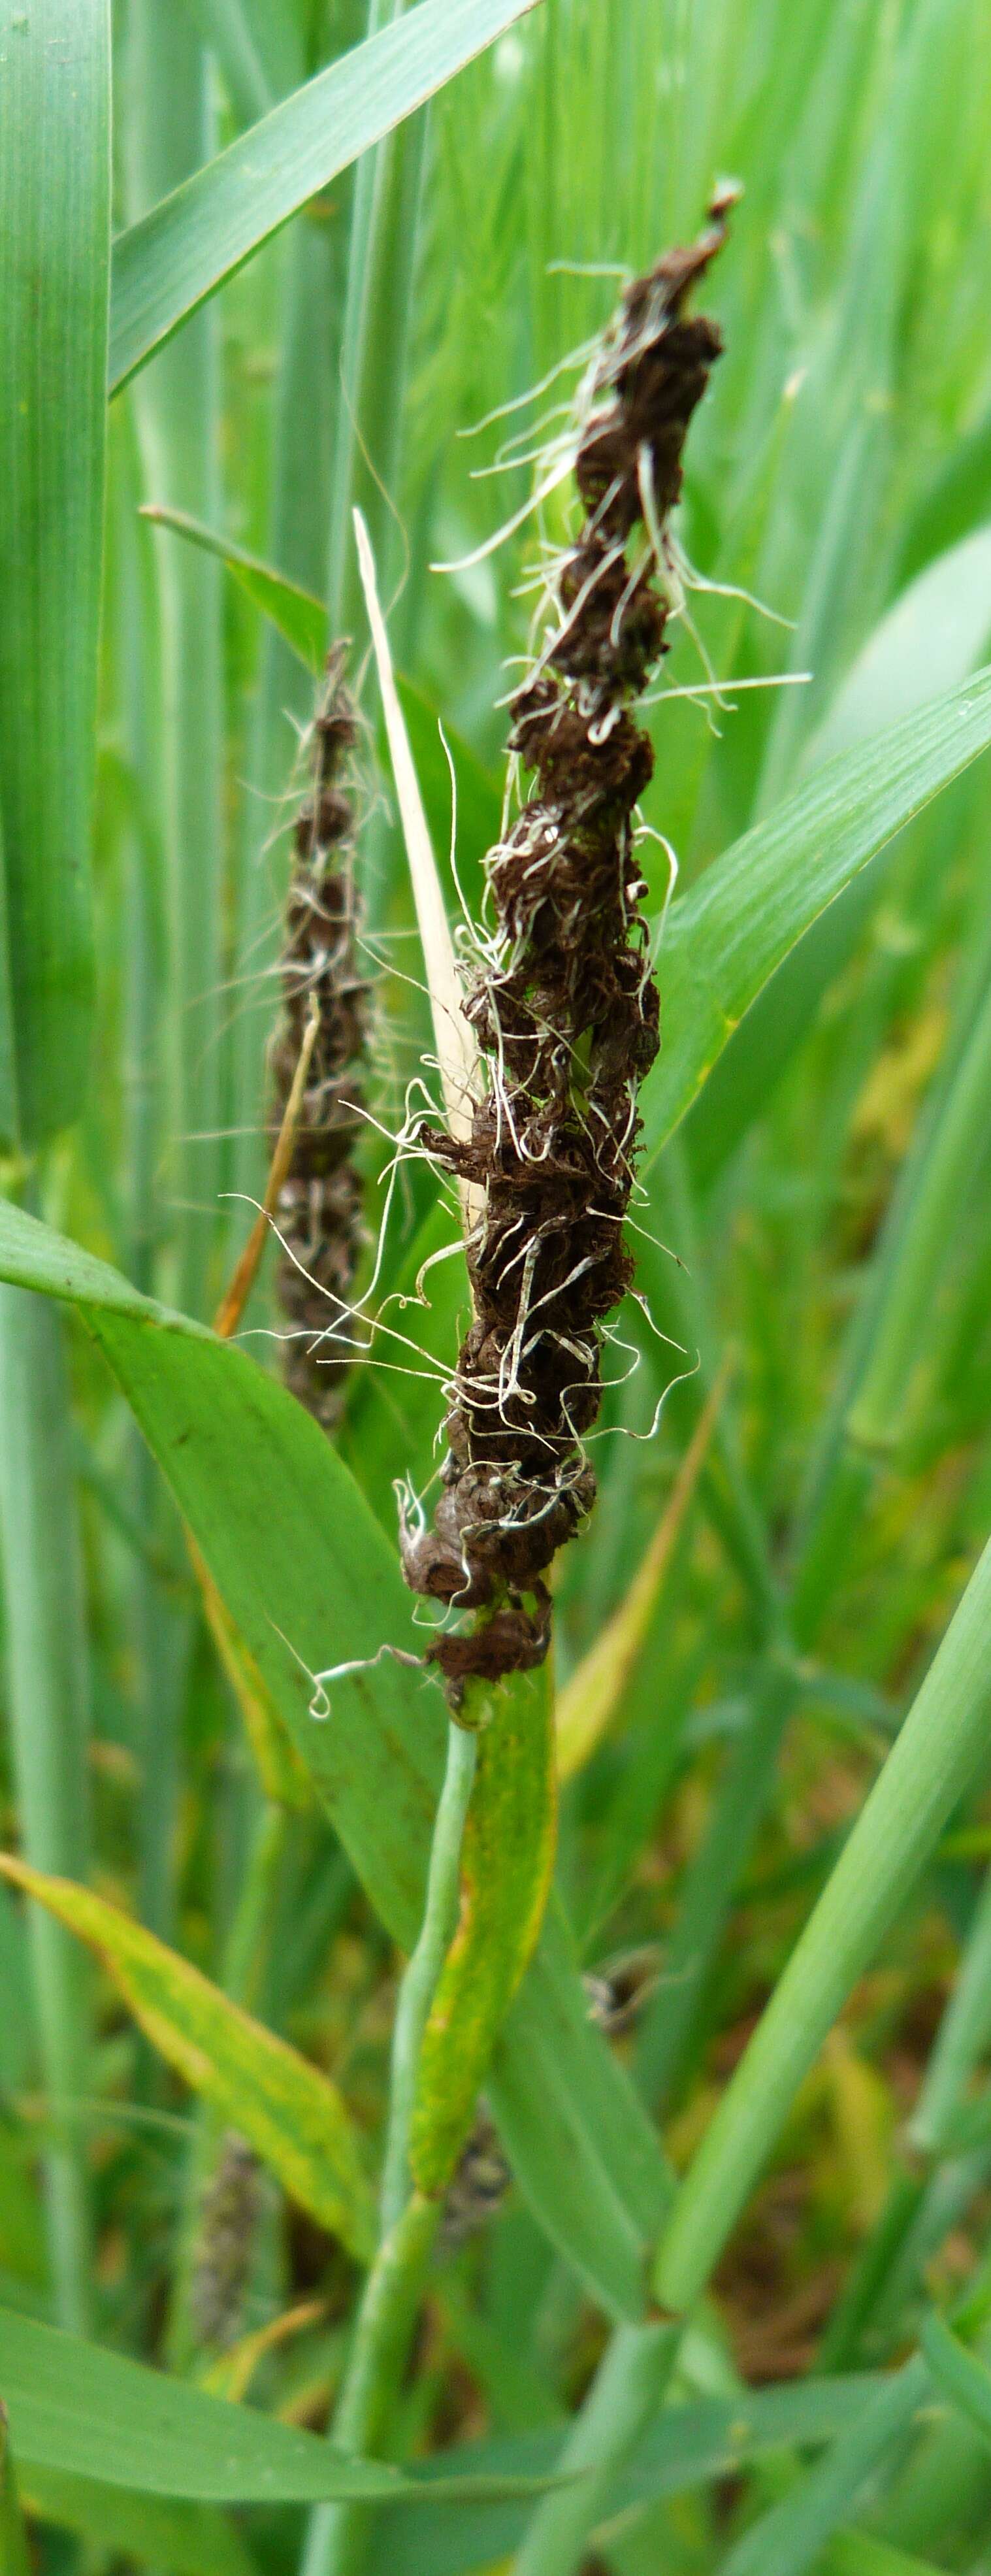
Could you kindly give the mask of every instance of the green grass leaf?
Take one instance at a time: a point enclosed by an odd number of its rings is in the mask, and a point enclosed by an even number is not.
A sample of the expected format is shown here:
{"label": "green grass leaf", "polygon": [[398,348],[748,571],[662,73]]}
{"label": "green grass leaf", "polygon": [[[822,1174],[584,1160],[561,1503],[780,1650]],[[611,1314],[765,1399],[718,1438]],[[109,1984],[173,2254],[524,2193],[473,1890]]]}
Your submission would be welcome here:
{"label": "green grass leaf", "polygon": [[654,1155],[685,1114],[743,1016],[799,938],[883,845],[991,743],[991,670],[987,670],[856,751],[839,755],[714,863],[683,901],[673,906],[659,964],[663,1049],[642,1093],[645,1151]]}
{"label": "green grass leaf", "polygon": [[934,2311],[925,2319],[920,2336],[921,2349],[936,2384],[955,2410],[970,2422],[986,2443],[991,2444],[991,2370],[978,2355],[969,2350]]}
{"label": "green grass leaf", "polygon": [[170,530],[223,562],[256,608],[267,618],[310,672],[318,674],[322,668],[328,644],[327,609],[317,597],[229,539],[212,530],[183,511],[157,504],[146,504],[139,514],[153,524]]}
{"label": "green grass leaf", "polygon": [[[7,1205],[0,1208],[0,1273],[76,1303],[115,1374],[167,1479],[210,1572],[379,1912],[397,1939],[411,1946],[418,1926],[432,1818],[442,1769],[445,1717],[440,1691],[381,1653],[386,1641],[408,1650],[418,1643],[396,1555],[345,1468],[311,1417],[243,1351],[141,1296],[106,1266]],[[329,1685],[330,1720],[311,1717],[317,1671],[350,1664],[374,1667],[346,1673]]]}
{"label": "green grass leaf", "polygon": [[110,199],[109,92],[109,0],[0,0],[0,236],[4,245],[4,287],[0,308],[0,817],[4,883],[0,907],[0,1021],[8,1018],[7,1044],[0,1044],[0,1139],[30,1148],[78,1115],[87,1079],[94,975],[89,871],[103,509]]}
{"label": "green grass leaf", "polygon": [[363,2170],[355,2127],[337,2087],[293,2048],[263,2026],[154,1935],[89,1890],[0,1855],[0,1867],[9,1881],[25,1890],[95,1952],[155,2048],[194,2091],[209,2100],[227,2123],[243,2132],[292,2197],[360,2260],[370,2260],[376,2239],[373,2196]]}
{"label": "green grass leaf", "polygon": [[114,251],[110,349],[110,390],[116,391],[207,297],[318,191],[447,83],[457,72],[534,5],[534,0],[420,0],[420,5],[329,66],[163,201],[118,240]]}
{"label": "green grass leaf", "polygon": [[862,1975],[939,1839],[953,1808],[988,1764],[988,1715],[991,1704],[991,1543],[980,1558],[916,1699],[715,2113],[701,2146],[679,2190],[658,2250],[654,2277],[657,2299],[680,2312],[691,2305],[703,2287],[768,2154],[796,2092],[858,1977]]}
{"label": "green grass leaf", "polygon": [[647,2252],[670,2200],[672,2185],[654,2129],[626,2071],[592,2023],[567,1924],[560,1902],[552,1895],[536,1955],[513,2006],[486,2085],[514,2167],[547,2234],[612,2317],[636,2322],[644,2313]]}
{"label": "green grass leaf", "polygon": [[[34,2468],[49,2469],[149,2494],[213,2502],[305,2502],[331,2498],[381,2500],[417,2494],[420,2481],[384,2464],[346,2454],[313,2435],[247,2407],[237,2406],[109,2351],[0,2308],[0,2374],[16,2452],[29,2484]],[[443,2483],[452,2501],[483,2499],[547,2486],[543,2471],[503,2472],[480,2469]]]}
{"label": "green grass leaf", "polygon": [[[118,1378],[220,1593],[375,1906],[396,1938],[410,1949],[419,1927],[431,1828],[442,1773],[446,1718],[439,1691],[380,1652],[387,1641],[408,1651],[418,1640],[396,1554],[342,1462],[312,1419],[243,1352],[136,1292],[108,1266],[7,1203],[0,1205],[0,1276],[76,1304]],[[656,2137],[627,2077],[589,2021],[586,2002],[559,1918],[549,1920],[503,2034],[489,2085],[519,2179],[548,2233],[613,2314],[637,2316],[642,2308],[646,2245],[661,2213],[668,2187]],[[366,1666],[330,1682],[331,1721],[311,1717],[314,1671],[350,1662]]]}
{"label": "green grass leaf", "polygon": [[34,2464],[24,2489],[26,2510],[44,2522],[100,2544],[104,2550],[135,2559],[155,2569],[168,2569],[170,2576],[257,2576],[256,2563],[231,2522],[215,2508],[202,2503],[152,2495]]}

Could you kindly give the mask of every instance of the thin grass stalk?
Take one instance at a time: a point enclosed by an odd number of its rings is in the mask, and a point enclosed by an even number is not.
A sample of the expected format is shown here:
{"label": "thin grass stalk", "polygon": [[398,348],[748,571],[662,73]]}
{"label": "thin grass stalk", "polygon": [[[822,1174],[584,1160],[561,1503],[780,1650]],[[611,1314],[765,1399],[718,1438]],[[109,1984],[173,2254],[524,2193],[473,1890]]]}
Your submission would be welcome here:
{"label": "thin grass stalk", "polygon": [[804,2576],[835,2531],[854,2517],[896,2445],[909,2439],[915,2417],[931,2392],[926,2362],[917,2354],[866,2403],[861,2417],[802,2478],[797,2492],[787,2495],[751,2528],[720,2564],[720,2576],[764,2576],[773,2567],[774,2576]]}
{"label": "thin grass stalk", "polygon": [[[170,1296],[189,1313],[206,1315],[220,1179],[222,916],[221,567],[208,556],[156,541],[160,717],[154,747],[163,854],[169,1008],[162,1052],[162,1131],[173,1217],[161,1246]],[[184,14],[153,0],[136,0],[129,22],[127,72],[132,108],[128,196],[138,208],[160,197],[209,154],[213,135],[209,65]],[[144,489],[186,508],[209,524],[218,522],[219,399],[216,316],[207,308],[162,355],[132,397]],[[195,1630],[191,1617],[169,1617],[153,1612],[143,1648],[154,1664],[153,1705],[147,1710],[148,1759],[143,1769],[141,1903],[143,1920],[166,1940],[172,1935],[182,1707]],[[170,1521],[166,1553],[181,1587],[185,1572],[178,1533]],[[161,1196],[160,1155],[153,1184]]]}
{"label": "thin grass stalk", "polygon": [[513,2566],[513,2576],[569,2576],[578,2565],[588,2536],[602,2516],[613,2480],[652,2421],[664,2397],[680,2340],[680,2325],[666,2321],[639,2326],[623,2326],[616,2330],[559,2460],[559,2469],[583,2472],[573,2486],[545,2497],[537,2509]]}
{"label": "thin grass stalk", "polygon": [[[446,1773],[435,1820],[423,1923],[401,1985],[394,2030],[386,2145],[381,2196],[381,2240],[360,2304],[346,2375],[330,2431],[336,2444],[373,2457],[381,2448],[397,2392],[425,2272],[440,2215],[440,2204],[409,2188],[409,2144],[420,2050],[433,1995],[457,1919],[462,1838],[475,1774],[477,1743],[469,1728],[450,1725]],[[301,2565],[301,2576],[358,2576],[365,2559],[371,2523],[370,2508],[350,2504],[321,2506],[312,2518]]]}
{"label": "thin grass stalk", "polygon": [[[184,1311],[204,1317],[209,1310],[220,1184],[221,1056],[223,769],[221,653],[221,567],[200,549],[177,547],[166,540],[158,542],[162,635],[164,833],[170,962],[169,1048],[166,1119],[175,1215],[175,1297]],[[219,461],[221,452],[217,326],[214,312],[199,312],[160,357],[134,397],[149,493],[214,527],[220,519]],[[144,203],[160,198],[211,155],[213,120],[209,64],[180,10],[141,0],[135,14],[131,66],[137,135],[131,195]]]}
{"label": "thin grass stalk", "polygon": [[[12,1761],[24,1856],[37,1868],[85,1881],[89,1854],[87,1754],[89,1683],[62,1316],[48,1300],[8,1287],[0,1288],[0,1506]],[[29,1931],[48,2122],[43,2168],[46,2233],[55,2310],[63,2327],[84,2334],[92,2323],[92,2227],[86,2141],[78,2107],[90,2094],[91,1975],[77,1943],[39,1908],[32,1908]]]}
{"label": "thin grass stalk", "polygon": [[705,1991],[725,1931],[737,1889],[772,1794],[782,1737],[796,1702],[796,1678],[790,1656],[783,1649],[771,1650],[758,1670],[738,1742],[729,1755],[699,1847],[686,1872],[675,1929],[666,1952],[663,1976],[640,2032],[636,2059],[638,2081],[651,2102],[666,2110],[677,2097],[693,2050],[699,2043],[699,2018]]}
{"label": "thin grass stalk", "polygon": [[[356,600],[353,579],[348,580],[351,557],[351,526],[364,380],[374,313],[372,293],[380,252],[386,206],[389,165],[388,144],[378,144],[358,161],[353,184],[346,287],[339,365],[338,399],[330,496],[326,589],[329,630],[334,635],[344,632]],[[405,0],[369,0],[365,38],[372,38],[383,24],[403,15]],[[394,385],[390,390],[390,404],[398,400]]]}

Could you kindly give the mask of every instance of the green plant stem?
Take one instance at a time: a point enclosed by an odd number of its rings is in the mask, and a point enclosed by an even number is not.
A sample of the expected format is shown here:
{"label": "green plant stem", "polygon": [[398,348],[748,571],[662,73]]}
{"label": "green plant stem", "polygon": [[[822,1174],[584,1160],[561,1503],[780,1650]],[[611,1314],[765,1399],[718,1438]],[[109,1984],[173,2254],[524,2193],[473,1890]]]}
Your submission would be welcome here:
{"label": "green plant stem", "polygon": [[514,2564],[514,2576],[568,2576],[580,2559],[587,2536],[599,2520],[613,2480],[653,2418],[664,2397],[680,2340],[680,2325],[665,2321],[641,2326],[621,2326],[612,2337],[592,2387],[559,2460],[559,2469],[584,2473],[569,2487],[544,2498],[535,2513]]}
{"label": "green plant stem", "polygon": [[[349,2361],[331,2429],[335,2443],[375,2457],[387,2431],[441,2206],[410,2188],[408,2152],[420,2049],[433,1995],[457,1919],[461,1844],[476,1768],[476,1738],[468,1728],[450,1724],[446,1771],[434,1825],[423,1921],[401,1985],[393,2039],[389,2113],[381,2199],[382,2237],[360,2304]],[[368,2507],[348,2504],[320,2507],[311,2519],[300,2576],[357,2576],[366,2554],[370,2517]]]}
{"label": "green plant stem", "polygon": [[403,1979],[397,2007],[392,2048],[389,2119],[382,2185],[381,2220],[384,2237],[395,2227],[410,2190],[408,2147],[421,2045],[433,1995],[457,1919],[461,1843],[475,1772],[477,1746],[475,1736],[462,1726],[450,1726],[447,1767],[434,1830],[425,1911],[420,1934]]}
{"label": "green plant stem", "polygon": [[[12,1759],[23,1853],[36,1868],[84,1881],[88,1865],[88,1683],[80,1557],[69,1427],[69,1397],[61,1315],[48,1300],[4,1286],[0,1291],[0,1502]],[[44,2160],[45,2208],[52,2285],[60,2324],[82,2334],[91,2323],[92,2238],[85,2140],[76,2106],[90,2094],[90,1972],[77,1942],[38,1907],[31,1907],[29,1932],[50,2136]]]}

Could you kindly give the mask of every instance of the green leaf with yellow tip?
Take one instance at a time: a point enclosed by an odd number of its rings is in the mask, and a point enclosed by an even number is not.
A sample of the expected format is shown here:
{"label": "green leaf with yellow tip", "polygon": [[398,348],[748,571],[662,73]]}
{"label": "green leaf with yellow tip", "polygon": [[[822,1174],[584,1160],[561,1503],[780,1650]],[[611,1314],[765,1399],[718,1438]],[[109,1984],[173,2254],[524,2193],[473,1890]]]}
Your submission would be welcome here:
{"label": "green leaf with yellow tip", "polygon": [[0,1857],[3,1875],[37,1899],[95,1952],[154,2046],[191,2087],[245,2135],[290,2195],[361,2260],[369,2258],[375,2243],[374,2201],[362,2168],[355,2129],[338,2089],[291,2047],[242,2010],[189,1963],[137,1923],[88,1889],[37,1871],[10,1857]]}

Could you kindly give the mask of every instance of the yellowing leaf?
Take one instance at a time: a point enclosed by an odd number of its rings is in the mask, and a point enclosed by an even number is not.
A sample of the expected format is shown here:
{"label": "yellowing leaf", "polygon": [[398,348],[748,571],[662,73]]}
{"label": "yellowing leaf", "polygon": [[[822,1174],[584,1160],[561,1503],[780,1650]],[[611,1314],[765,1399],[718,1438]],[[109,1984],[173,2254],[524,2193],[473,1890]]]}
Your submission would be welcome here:
{"label": "yellowing leaf", "polygon": [[546,1669],[537,1676],[519,1677],[494,1696],[492,1717],[479,1735],[476,1777],[463,1840],[459,1923],[438,1983],[423,2039],[411,2136],[410,2163],[417,2188],[434,2197],[447,2186],[471,2127],[477,2099],[501,2028],[539,1936],[553,1868],[556,1815],[554,1736]]}
{"label": "yellowing leaf", "polygon": [[625,1692],[643,1648],[670,1558],[706,1456],[727,1381],[728,1367],[724,1365],[711,1389],[656,1530],[622,1603],[559,1695],[557,1710],[557,1753],[559,1778],[568,1780],[587,1763],[621,1707]]}
{"label": "yellowing leaf", "polygon": [[8,1856],[0,1856],[0,1871],[33,1896],[94,1950],[154,2046],[191,2086],[243,2133],[293,2198],[361,2259],[369,2258],[375,2243],[374,2202],[360,2162],[356,2130],[337,2088],[296,2051],[238,2007],[196,1969],[141,1926],[86,1888],[39,1872]]}

